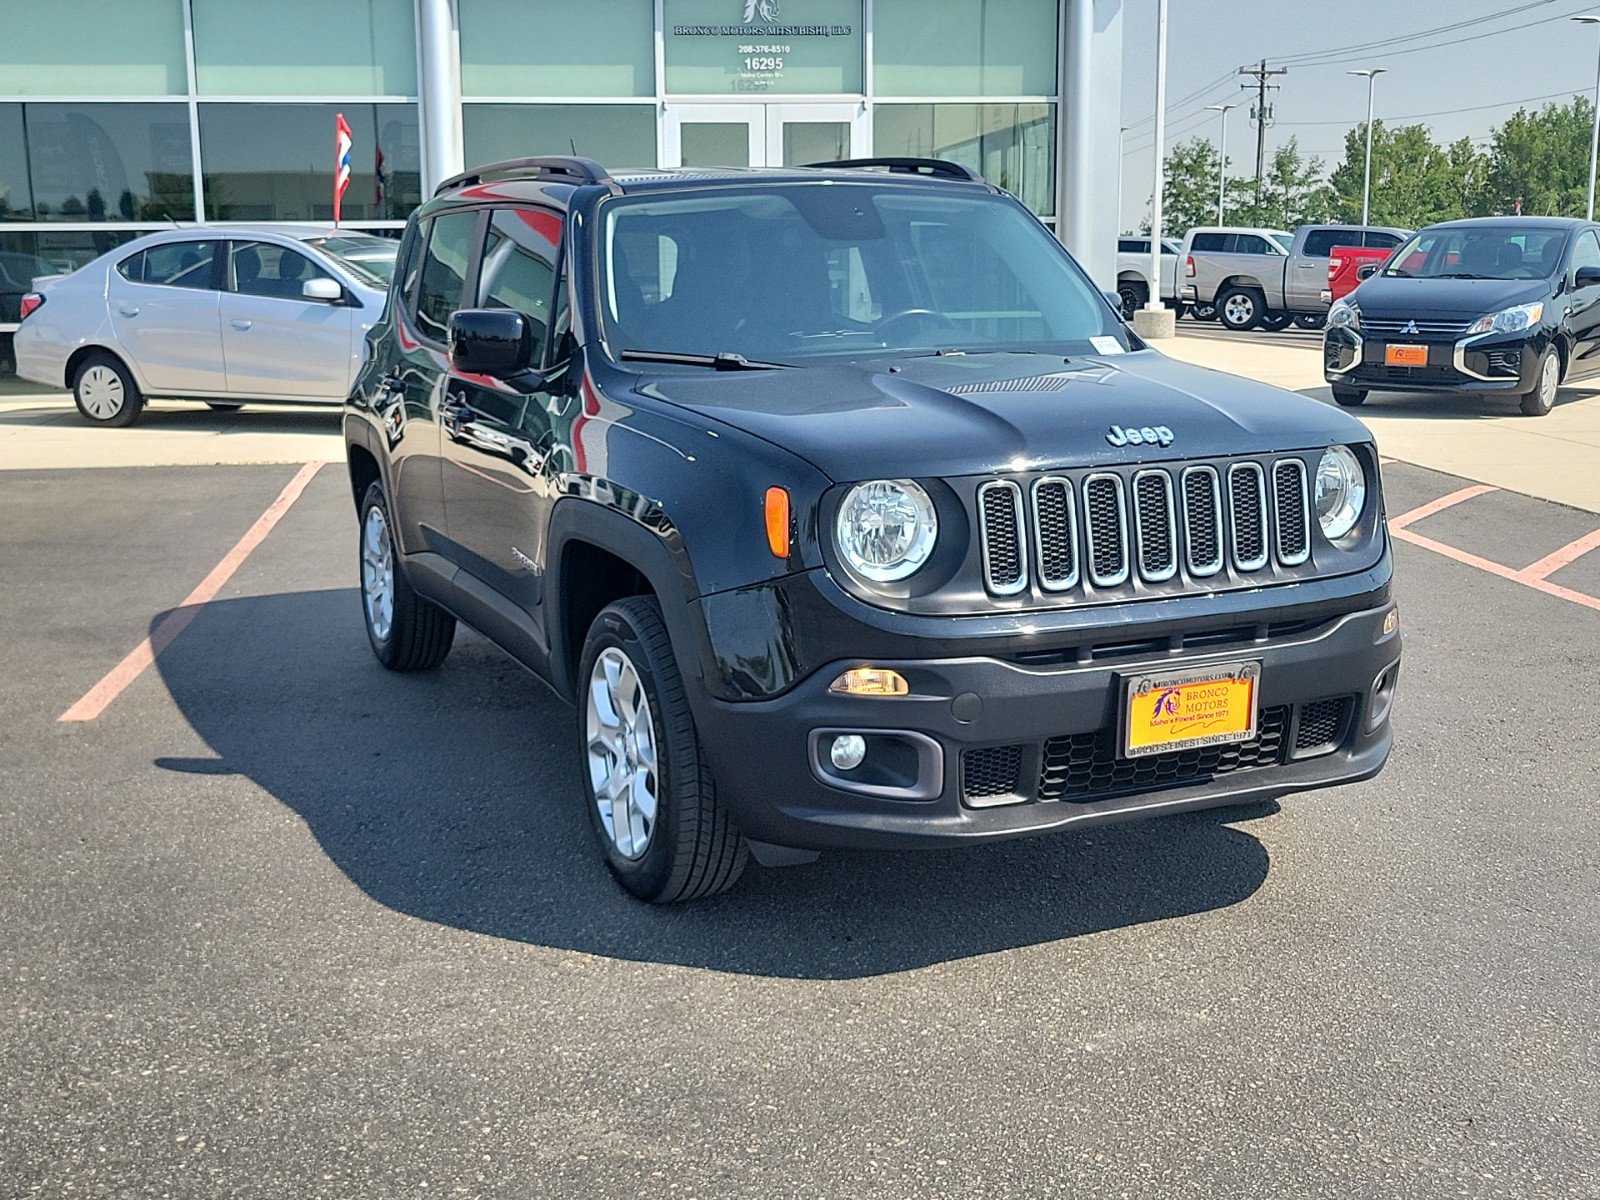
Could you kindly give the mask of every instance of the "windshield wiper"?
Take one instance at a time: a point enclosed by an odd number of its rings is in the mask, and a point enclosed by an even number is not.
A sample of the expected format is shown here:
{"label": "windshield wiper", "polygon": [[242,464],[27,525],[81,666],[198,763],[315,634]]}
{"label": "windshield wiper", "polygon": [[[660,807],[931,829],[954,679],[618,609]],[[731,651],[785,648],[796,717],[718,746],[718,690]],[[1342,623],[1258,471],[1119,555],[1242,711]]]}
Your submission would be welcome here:
{"label": "windshield wiper", "polygon": [[720,353],[713,355],[644,350],[624,350],[619,355],[620,359],[628,361],[640,361],[710,367],[719,371],[736,371],[782,369],[792,369],[792,364],[751,360],[737,353]]}
{"label": "windshield wiper", "polygon": [[1498,279],[1499,277],[1490,276],[1467,272],[1446,272],[1436,276],[1436,278],[1445,279],[1459,279],[1482,280]]}

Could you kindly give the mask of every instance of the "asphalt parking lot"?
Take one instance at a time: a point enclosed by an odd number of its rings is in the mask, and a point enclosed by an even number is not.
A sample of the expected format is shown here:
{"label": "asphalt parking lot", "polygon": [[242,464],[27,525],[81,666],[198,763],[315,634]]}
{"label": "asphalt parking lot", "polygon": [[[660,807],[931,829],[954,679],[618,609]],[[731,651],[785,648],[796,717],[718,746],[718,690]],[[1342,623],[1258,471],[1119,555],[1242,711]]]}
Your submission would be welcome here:
{"label": "asphalt parking lot", "polygon": [[[1397,463],[1386,468],[1407,651],[1394,760],[1375,783],[1255,806],[948,853],[830,856],[807,868],[751,872],[735,892],[701,905],[653,910],[624,898],[591,851],[562,704],[496,650],[467,631],[439,673],[396,678],[372,661],[357,610],[353,511],[342,468],[291,465],[0,472],[0,600],[10,660],[0,699],[0,875],[7,926],[0,958],[0,1192],[27,1197],[732,1196],[1527,1197],[1600,1195],[1600,1022],[1595,683],[1600,667],[1600,551],[1553,563],[1600,526],[1590,514]],[[148,636],[166,640],[172,609],[216,584],[148,668],[96,693],[92,719],[60,721]],[[305,489],[242,561],[229,553],[297,479]]]}

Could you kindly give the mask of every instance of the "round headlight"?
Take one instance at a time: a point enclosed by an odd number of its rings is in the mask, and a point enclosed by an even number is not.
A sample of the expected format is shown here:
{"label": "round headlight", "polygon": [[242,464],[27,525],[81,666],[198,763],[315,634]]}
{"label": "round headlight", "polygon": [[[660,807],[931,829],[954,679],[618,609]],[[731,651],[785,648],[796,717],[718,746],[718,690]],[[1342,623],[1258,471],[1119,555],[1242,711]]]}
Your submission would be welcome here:
{"label": "round headlight", "polygon": [[1364,472],[1355,454],[1347,447],[1338,444],[1325,450],[1318,464],[1315,478],[1314,495],[1315,506],[1322,532],[1330,540],[1337,540],[1352,530],[1363,512],[1366,490]]}
{"label": "round headlight", "polygon": [[894,582],[910,576],[928,560],[937,537],[937,519],[933,505],[925,490],[912,480],[882,480],[860,483],[849,490],[840,506],[835,529],[838,549],[850,571],[871,582]]}

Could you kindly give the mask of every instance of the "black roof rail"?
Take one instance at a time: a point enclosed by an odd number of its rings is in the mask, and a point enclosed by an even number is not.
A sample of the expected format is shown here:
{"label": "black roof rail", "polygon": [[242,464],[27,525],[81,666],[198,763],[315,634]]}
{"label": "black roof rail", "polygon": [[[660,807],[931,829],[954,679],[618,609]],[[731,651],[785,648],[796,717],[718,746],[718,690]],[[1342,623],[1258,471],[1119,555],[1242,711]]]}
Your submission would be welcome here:
{"label": "black roof rail", "polygon": [[901,173],[955,178],[980,183],[985,182],[977,172],[963,165],[943,159],[910,157],[876,157],[870,158],[851,159],[805,164],[809,168],[830,169],[863,169],[882,168],[894,173]]}
{"label": "black roof rail", "polygon": [[539,156],[498,161],[477,167],[446,179],[437,186],[433,194],[438,196],[448,191],[494,178],[524,176],[581,184],[600,184],[619,194],[620,189],[601,165],[591,159],[569,156]]}

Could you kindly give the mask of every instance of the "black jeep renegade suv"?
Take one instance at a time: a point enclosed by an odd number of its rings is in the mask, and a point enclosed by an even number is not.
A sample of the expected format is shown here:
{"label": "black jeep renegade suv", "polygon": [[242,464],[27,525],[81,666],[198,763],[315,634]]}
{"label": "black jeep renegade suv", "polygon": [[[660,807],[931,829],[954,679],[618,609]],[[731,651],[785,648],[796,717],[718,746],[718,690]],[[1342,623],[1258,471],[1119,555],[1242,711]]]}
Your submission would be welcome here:
{"label": "black jeep renegade suv", "polygon": [[572,702],[588,812],[611,869],[626,888],[651,902],[703,897],[731,885],[747,860],[797,863],[831,847],[941,846],[1269,797],[1372,777],[1386,760],[1400,648],[1375,447],[1364,426],[1336,410],[1273,388],[1180,364],[1142,345],[1049,232],[1019,203],[962,168],[931,160],[873,160],[788,169],[607,172],[588,160],[544,158],[497,164],[448,180],[409,222],[389,302],[346,410],[345,433],[360,529],[363,606],[373,651],[392,670],[434,668],[447,655],[458,618],[484,633]]}

